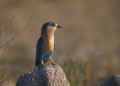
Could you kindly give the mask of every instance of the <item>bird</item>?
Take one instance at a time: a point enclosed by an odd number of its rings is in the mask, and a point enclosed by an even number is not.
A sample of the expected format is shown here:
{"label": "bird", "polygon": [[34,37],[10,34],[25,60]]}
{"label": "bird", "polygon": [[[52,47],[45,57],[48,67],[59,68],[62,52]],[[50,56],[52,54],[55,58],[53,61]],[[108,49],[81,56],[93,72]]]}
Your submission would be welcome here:
{"label": "bird", "polygon": [[48,62],[49,60],[50,62],[50,63],[54,64],[54,60],[52,58],[56,45],[56,40],[55,39],[54,32],[55,32],[57,28],[63,28],[61,26],[53,22],[47,22],[43,24],[41,28],[41,36],[38,41],[37,43],[36,50],[36,67],[40,64],[44,64]]}

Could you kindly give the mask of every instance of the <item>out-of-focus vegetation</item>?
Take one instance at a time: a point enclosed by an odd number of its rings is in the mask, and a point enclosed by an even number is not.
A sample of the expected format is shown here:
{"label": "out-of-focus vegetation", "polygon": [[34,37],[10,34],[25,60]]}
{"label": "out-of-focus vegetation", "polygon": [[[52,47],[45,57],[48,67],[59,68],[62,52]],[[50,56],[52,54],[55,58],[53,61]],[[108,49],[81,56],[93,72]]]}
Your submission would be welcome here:
{"label": "out-of-focus vegetation", "polygon": [[42,24],[47,21],[54,21],[63,26],[63,29],[57,30],[55,34],[56,38],[57,44],[54,56],[55,61],[60,64],[63,68],[72,86],[97,86],[107,78],[114,74],[120,74],[120,67],[119,69],[120,61],[120,38],[119,40],[120,34],[120,0],[0,0],[0,86],[15,86],[16,81],[21,74],[29,71],[33,71],[35,67],[35,50],[37,41],[40,36],[40,29]]}

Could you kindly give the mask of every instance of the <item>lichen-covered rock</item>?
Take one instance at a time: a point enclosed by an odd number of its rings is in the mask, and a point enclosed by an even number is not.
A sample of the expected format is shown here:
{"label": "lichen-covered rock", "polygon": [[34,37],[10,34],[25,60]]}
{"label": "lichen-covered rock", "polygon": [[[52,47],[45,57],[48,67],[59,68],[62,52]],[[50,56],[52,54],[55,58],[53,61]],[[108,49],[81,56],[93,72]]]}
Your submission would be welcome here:
{"label": "lichen-covered rock", "polygon": [[120,86],[120,75],[115,75],[113,76],[103,83],[101,86]]}
{"label": "lichen-covered rock", "polygon": [[46,64],[42,65],[39,65],[37,71],[35,71],[31,73],[26,73],[21,76],[20,77],[17,82],[16,85],[17,86],[70,86],[70,85],[67,79],[66,78],[65,74],[61,67],[57,64]]}

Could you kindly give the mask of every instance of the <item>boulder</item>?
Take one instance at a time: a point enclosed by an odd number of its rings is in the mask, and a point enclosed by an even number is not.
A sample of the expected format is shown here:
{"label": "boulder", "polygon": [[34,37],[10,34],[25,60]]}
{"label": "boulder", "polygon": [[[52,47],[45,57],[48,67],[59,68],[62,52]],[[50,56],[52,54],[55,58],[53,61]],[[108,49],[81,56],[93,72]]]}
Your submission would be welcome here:
{"label": "boulder", "polygon": [[102,84],[101,86],[120,86],[120,75],[114,75],[111,77]]}
{"label": "boulder", "polygon": [[44,64],[42,65],[38,65],[35,71],[33,72],[23,73],[25,74],[21,75],[17,81],[16,86],[70,86],[70,85],[62,68],[57,64]]}

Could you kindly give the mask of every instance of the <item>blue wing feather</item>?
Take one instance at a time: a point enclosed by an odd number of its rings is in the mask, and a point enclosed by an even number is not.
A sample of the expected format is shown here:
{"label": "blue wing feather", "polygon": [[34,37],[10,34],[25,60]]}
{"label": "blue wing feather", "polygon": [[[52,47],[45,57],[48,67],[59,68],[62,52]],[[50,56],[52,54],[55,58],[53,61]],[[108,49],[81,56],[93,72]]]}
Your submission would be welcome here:
{"label": "blue wing feather", "polygon": [[44,39],[40,38],[37,43],[36,50],[36,65],[38,65],[40,60],[41,59],[43,59],[39,56],[41,56],[43,48],[43,40]]}
{"label": "blue wing feather", "polygon": [[56,40],[54,40],[54,50],[56,47]]}

